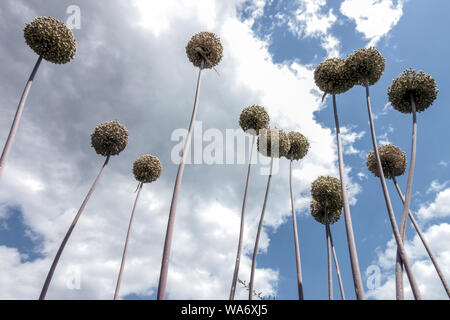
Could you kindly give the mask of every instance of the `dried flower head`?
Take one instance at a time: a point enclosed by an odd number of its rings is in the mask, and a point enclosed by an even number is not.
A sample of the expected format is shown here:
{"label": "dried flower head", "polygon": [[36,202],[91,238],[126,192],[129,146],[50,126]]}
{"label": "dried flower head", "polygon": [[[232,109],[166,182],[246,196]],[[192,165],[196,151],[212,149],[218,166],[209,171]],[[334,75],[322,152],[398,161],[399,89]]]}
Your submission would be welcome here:
{"label": "dried flower head", "polygon": [[155,156],[147,154],[141,156],[134,162],[133,167],[133,173],[137,181],[144,183],[150,183],[156,181],[160,177],[162,170],[162,166],[160,160]]}
{"label": "dried flower head", "polygon": [[394,79],[392,84],[388,89],[389,100],[395,109],[403,113],[412,113],[412,108],[410,99],[410,95],[413,96],[416,106],[416,111],[419,112],[423,111],[429,107],[436,98],[439,91],[436,87],[437,86],[434,78],[422,71],[417,72],[412,69],[406,70],[395,79]]}
{"label": "dried flower head", "polygon": [[333,177],[327,176],[321,176],[312,183],[311,192],[312,198],[318,202],[323,206],[325,206],[332,212],[337,211],[342,209],[341,183],[339,179]]}
{"label": "dried flower head", "polygon": [[110,156],[117,155],[124,150],[128,143],[128,138],[129,136],[126,127],[121,124],[117,121],[110,121],[99,124],[91,135],[91,142],[92,146],[99,155],[106,156]]}
{"label": "dried flower head", "polygon": [[186,52],[189,59],[196,67],[200,67],[202,60],[206,57],[204,68],[212,68],[219,64],[223,56],[223,48],[219,37],[213,33],[209,32],[201,32],[194,35],[189,42],[186,47]]}
{"label": "dried flower head", "polygon": [[314,72],[314,79],[317,86],[324,92],[337,94],[346,92],[354,86],[355,80],[347,68],[345,64],[345,60],[338,58],[332,58],[326,60],[318,65]]}
{"label": "dried flower head", "polygon": [[[407,160],[406,155],[400,148],[396,146],[391,144],[387,144],[378,147],[381,163],[383,170],[384,176],[389,179],[391,179],[395,176],[399,176],[403,175],[406,169],[407,165]],[[368,155],[366,164],[369,170],[377,177],[379,177],[379,173],[375,156],[375,152],[372,150]]]}
{"label": "dried flower head", "polygon": [[287,158],[290,159],[292,154],[294,160],[299,160],[306,156],[308,152],[310,145],[307,138],[303,135],[301,133],[292,131],[288,133],[288,137],[290,142],[290,149],[287,155]]}
{"label": "dried flower head", "polygon": [[261,129],[257,142],[257,147],[259,152],[264,155],[270,157],[275,157],[279,158],[284,156],[285,158],[290,149],[290,143],[289,139],[287,135],[283,130],[275,128],[270,128],[268,129]]}
{"label": "dried flower head", "polygon": [[349,71],[352,75],[355,80],[355,83],[361,85],[365,86],[366,78],[371,86],[372,85],[375,84],[381,77],[384,72],[385,68],[385,59],[378,50],[373,47],[369,48],[364,48],[356,50],[353,54],[349,55],[346,60],[345,63]]}
{"label": "dried flower head", "polygon": [[243,109],[240,116],[239,123],[242,129],[246,132],[250,129],[249,133],[258,135],[260,130],[264,129],[269,127],[270,118],[266,110],[261,106],[257,105],[253,105]]}
{"label": "dried flower head", "polygon": [[72,31],[62,22],[52,17],[37,17],[26,25],[24,31],[24,35],[26,42],[35,52],[37,54],[47,61],[57,64],[64,64],[70,62],[75,57],[76,51],[76,41]]}
{"label": "dried flower head", "polygon": [[[313,199],[312,200],[310,204],[310,208],[311,214],[316,221],[325,225],[326,224],[325,217],[325,213],[324,206],[323,206],[317,201]],[[328,209],[327,216],[328,222],[329,224],[333,224],[339,220],[341,216],[342,212],[342,205],[340,209],[338,209],[332,210]]]}

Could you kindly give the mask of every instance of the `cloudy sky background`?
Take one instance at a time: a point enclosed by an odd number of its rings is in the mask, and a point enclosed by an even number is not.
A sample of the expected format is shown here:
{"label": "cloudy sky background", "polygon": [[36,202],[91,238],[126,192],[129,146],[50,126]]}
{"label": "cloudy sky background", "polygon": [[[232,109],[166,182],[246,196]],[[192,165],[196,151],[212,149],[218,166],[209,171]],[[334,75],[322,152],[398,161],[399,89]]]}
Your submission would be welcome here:
{"label": "cloudy sky background", "polygon": [[[329,57],[343,57],[361,47],[375,45],[387,59],[385,74],[371,90],[378,142],[398,144],[409,156],[412,117],[397,112],[388,104],[387,87],[398,74],[410,67],[425,71],[435,77],[440,90],[449,86],[446,61],[450,48],[437,34],[449,26],[445,13],[450,6],[446,1],[403,0],[286,1],[232,0],[174,1],[40,1],[6,0],[0,3],[0,111],[0,142],[6,140],[19,98],[37,56],[24,43],[23,26],[36,16],[46,15],[67,21],[67,7],[74,4],[81,8],[81,29],[73,30],[79,46],[75,60],[63,66],[43,62],[33,85],[13,148],[0,182],[0,299],[36,299],[60,242],[104,160],[90,147],[90,134],[98,123],[117,119],[129,129],[130,143],[123,153],[113,158],[71,237],[60,261],[47,295],[48,299],[112,299],[135,190],[137,184],[131,173],[132,162],[141,154],[150,153],[159,157],[163,164],[163,174],[157,182],[145,186],[136,214],[121,290],[121,299],[155,299],[165,232],[177,165],[171,161],[171,151],[179,141],[170,141],[174,130],[187,127],[190,118],[198,69],[189,64],[184,46],[197,31],[212,31],[221,36],[225,57],[217,68],[221,76],[210,70],[204,72],[197,120],[202,121],[203,132],[209,129],[238,129],[238,119],[242,108],[252,104],[262,104],[269,111],[273,125],[288,130],[299,130],[311,141],[311,150],[305,159],[295,164],[295,188],[305,295],[305,299],[327,299],[326,250],[324,228],[309,215],[310,183],[320,175],[338,176],[333,117],[329,97],[321,104],[321,94],[314,85],[313,71],[317,64]],[[247,165],[193,164],[186,167],[178,206],[167,291],[170,299],[227,299],[230,289],[239,230],[240,211]],[[395,247],[379,183],[364,166],[371,145],[363,88],[356,87],[337,98],[342,127],[353,223],[366,296],[373,299],[393,299],[395,294],[394,273]],[[450,152],[446,147],[448,111],[445,102],[450,98],[443,89],[431,108],[418,116],[419,130],[412,207],[446,275],[450,279],[450,173]],[[255,289],[278,299],[297,299],[294,249],[288,187],[288,163],[285,159],[273,178],[256,272]],[[255,166],[252,174],[247,210],[244,251],[239,278],[248,282],[255,234],[267,177],[259,173],[267,162]],[[429,299],[447,298],[419,240],[409,225],[407,235],[407,248],[423,297]],[[332,227],[347,298],[354,298],[344,223],[343,218]],[[401,203],[391,187],[391,196],[397,217],[401,214]],[[380,271],[379,284],[373,287],[373,267]],[[80,278],[80,289],[70,286],[74,276]],[[238,286],[238,298],[246,298],[246,290]],[[405,280],[406,296],[412,298],[409,287]],[[335,298],[340,295],[335,277]],[[193,139],[201,146],[201,134]],[[404,189],[406,176],[398,180]],[[212,143],[204,140],[203,148]]]}

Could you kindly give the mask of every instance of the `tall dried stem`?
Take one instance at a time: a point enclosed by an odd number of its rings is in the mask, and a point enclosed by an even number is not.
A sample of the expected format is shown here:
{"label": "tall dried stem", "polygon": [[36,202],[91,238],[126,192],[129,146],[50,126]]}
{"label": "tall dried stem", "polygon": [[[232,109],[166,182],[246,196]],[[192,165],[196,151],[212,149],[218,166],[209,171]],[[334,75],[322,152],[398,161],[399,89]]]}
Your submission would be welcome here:
{"label": "tall dried stem", "polygon": [[272,177],[273,161],[273,157],[271,157],[270,167],[270,171],[267,184],[264,201],[262,210],[258,227],[253,253],[252,264],[251,269],[251,273],[249,285],[249,300],[252,300],[253,296],[254,278],[256,263],[256,257],[257,255],[260,236],[262,229],[266,206],[269,192],[271,179]]}
{"label": "tall dried stem", "polygon": [[[411,211],[409,209],[409,216],[412,223],[428,254],[433,264],[447,294],[450,299],[450,289],[442,271],[437,261],[437,260],[432,252],[430,247],[420,227],[414,217]],[[396,180],[395,176],[393,176],[393,182],[399,196],[402,202],[405,203],[405,199],[401,190]]]}
{"label": "tall dried stem", "polygon": [[333,102],[336,132],[338,150],[339,168],[339,172],[340,176],[342,197],[344,209],[344,214],[348,245],[354,285],[356,296],[358,300],[364,300],[365,298],[361,275],[359,265],[351,218],[350,209],[349,205],[344,167],[342,146],[340,129],[337,109],[336,102],[336,97],[333,93]]}
{"label": "tall dried stem", "polygon": [[39,57],[34,67],[28,80],[19,103],[12,125],[5,145],[0,158],[0,176],[4,168],[7,158],[17,131],[18,127],[23,111],[26,101],[36,74],[42,61],[42,56]]}
{"label": "tall dried stem", "polygon": [[256,138],[254,134],[252,140],[252,145],[250,153],[250,163],[249,161],[247,176],[245,188],[241,215],[240,230],[235,266],[229,300],[234,300],[237,281],[238,277],[240,262],[242,248],[244,231],[245,213],[247,197],[251,170],[252,162],[253,151]]}
{"label": "tall dried stem", "polygon": [[103,174],[105,168],[109,162],[110,156],[107,156],[105,161],[98,175],[85,198],[80,208],[68,230],[60,246],[54,259],[40,294],[39,300],[45,300],[46,293],[50,284],[55,270],[59,261],[61,255],[71,234],[75,227],[86,205],[97,185],[99,181]]}
{"label": "tall dried stem", "polygon": [[414,296],[416,300],[420,300],[421,296],[407,256],[406,252],[404,248],[402,239],[399,231],[395,217],[390,199],[389,194],[385,180],[384,174],[377,145],[372,112],[370,100],[369,88],[369,84],[366,78],[366,100],[368,111],[371,133],[374,153],[376,158],[380,181],[382,188],[389,217],[394,236],[402,258]]}
{"label": "tall dried stem", "polygon": [[290,188],[291,206],[292,212],[293,230],[294,234],[294,241],[296,258],[297,278],[299,300],[304,300],[303,287],[302,275],[301,262],[300,249],[299,245],[298,232],[296,219],[296,215],[294,203],[294,196],[292,179],[293,163],[293,155],[291,152],[290,167],[290,176],[289,180]]}
{"label": "tall dried stem", "polygon": [[161,300],[165,299],[165,294],[167,279],[171,246],[177,205],[178,197],[186,160],[194,127],[194,124],[198,107],[198,101],[200,89],[201,77],[205,62],[203,58],[199,70],[199,71],[195,96],[195,100],[189,128],[184,147],[181,161],[178,170],[172,198],[168,222],[161,265],[160,277],[159,282],[157,295],[157,299]]}
{"label": "tall dried stem", "polygon": [[122,257],[121,264],[115,291],[114,300],[118,300],[119,294],[121,283],[123,271],[124,269],[128,246],[131,230],[135,212],[137,205],[141,192],[143,185],[142,181],[141,183],[140,181],[138,188],[136,197],[131,214],[129,225],[128,229],[125,243]]}

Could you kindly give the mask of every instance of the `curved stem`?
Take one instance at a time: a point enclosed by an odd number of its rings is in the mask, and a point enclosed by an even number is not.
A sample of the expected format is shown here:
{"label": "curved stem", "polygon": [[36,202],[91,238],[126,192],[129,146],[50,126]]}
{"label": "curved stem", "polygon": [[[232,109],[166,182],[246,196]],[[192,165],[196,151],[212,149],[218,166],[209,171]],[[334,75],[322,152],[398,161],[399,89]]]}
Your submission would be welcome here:
{"label": "curved stem", "polygon": [[141,191],[143,186],[142,182],[139,183],[137,194],[133,207],[130,219],[125,243],[122,258],[121,264],[115,291],[114,300],[117,300],[119,296],[119,293],[122,277],[128,247],[129,239],[130,235],[135,211]]}
{"label": "curved stem", "polygon": [[42,60],[42,56],[39,57],[34,67],[28,80],[19,103],[12,125],[5,145],[0,158],[0,176],[4,168],[8,155],[12,145],[13,141],[17,131],[18,127],[28,95],[30,90],[35,76],[38,70]]}
{"label": "curved stem", "polygon": [[[450,289],[445,278],[443,273],[437,261],[437,260],[432,252],[430,247],[420,227],[414,217],[411,211],[409,209],[409,216],[412,223],[424,246],[434,266],[439,277],[448,296],[450,299]],[[393,178],[393,182],[400,198],[403,204],[405,200],[401,190],[396,180],[395,175]]]}
{"label": "curved stem", "polygon": [[292,212],[293,230],[294,234],[294,241],[296,258],[297,276],[298,290],[299,296],[299,300],[304,300],[303,289],[302,276],[301,261],[299,244],[297,224],[296,219],[296,215],[294,203],[294,196],[292,179],[293,163],[293,154],[291,154],[290,165],[290,176],[289,180],[290,188],[291,206]]}
{"label": "curved stem", "polygon": [[406,253],[397,224],[390,199],[389,194],[385,180],[384,174],[381,163],[379,152],[377,146],[373,117],[371,108],[368,79],[365,84],[366,92],[366,99],[368,111],[371,132],[373,147],[377,163],[377,167],[379,174],[380,181],[382,188],[389,217],[393,233],[403,261],[414,296],[416,300],[420,300],[421,296]]}
{"label": "curved stem", "polygon": [[[413,123],[412,132],[412,142],[410,164],[407,183],[406,194],[400,227],[400,231],[403,242],[405,238],[406,226],[411,199],[412,187],[415,166],[416,152],[417,129],[417,125],[416,108],[414,99],[411,93],[410,95],[410,100],[412,108]],[[396,263],[396,293],[398,298],[402,300],[404,299],[403,276],[403,265],[400,254],[399,250],[397,250]]]}
{"label": "curved stem", "polygon": [[250,163],[249,161],[247,176],[245,188],[241,215],[240,230],[238,245],[237,253],[235,262],[235,266],[232,283],[229,300],[234,300],[236,286],[238,277],[240,262],[242,247],[243,242],[244,230],[245,213],[249,182],[251,169],[253,152],[256,137],[254,134],[252,140],[252,145],[250,153]]}
{"label": "curved stem", "polygon": [[343,155],[341,137],[339,122],[336,103],[336,97],[333,93],[333,102],[336,132],[338,152],[339,166],[339,171],[341,183],[341,189],[344,208],[344,214],[348,245],[354,285],[356,296],[358,300],[364,300],[365,298],[361,275],[360,271],[353,230],[347,192],[346,179],[344,169]]}
{"label": "curved stem", "polygon": [[333,241],[331,230],[329,224],[328,227],[328,232],[329,234],[331,247],[335,265],[338,279],[341,296],[341,299],[346,301],[344,292],[342,279],[339,266],[337,257]]}
{"label": "curved stem", "polygon": [[329,300],[333,300],[333,293],[332,274],[332,265],[330,249],[331,245],[329,228],[328,217],[328,210],[329,209],[325,208],[325,229],[326,233],[327,251],[327,255],[328,275],[328,292]]}
{"label": "curved stem", "polygon": [[166,234],[163,254],[158,288],[157,299],[161,300],[165,299],[165,294],[167,279],[170,252],[173,235],[173,231],[179,190],[181,184],[188,148],[189,148],[194,126],[194,124],[198,107],[198,101],[200,89],[202,71],[204,67],[204,60],[202,60],[199,70],[195,99],[190,125],[186,139],[182,157],[178,170],[172,198]]}
{"label": "curved stem", "polygon": [[271,157],[270,170],[266,190],[263,206],[257,231],[257,235],[256,237],[252,260],[251,273],[249,285],[249,300],[252,300],[253,296],[254,276],[256,263],[256,259],[258,248],[260,236],[262,228],[265,211],[268,197],[271,179],[272,175],[273,161],[273,157]]}
{"label": "curved stem", "polygon": [[39,300],[44,300],[55,270],[58,263],[61,255],[69,238],[79,219],[86,205],[97,185],[100,179],[103,174],[105,168],[109,162],[110,156],[107,156],[105,161],[98,175],[85,198],[80,208],[68,230],[60,246],[54,259],[46,279],[44,284],[40,295]]}

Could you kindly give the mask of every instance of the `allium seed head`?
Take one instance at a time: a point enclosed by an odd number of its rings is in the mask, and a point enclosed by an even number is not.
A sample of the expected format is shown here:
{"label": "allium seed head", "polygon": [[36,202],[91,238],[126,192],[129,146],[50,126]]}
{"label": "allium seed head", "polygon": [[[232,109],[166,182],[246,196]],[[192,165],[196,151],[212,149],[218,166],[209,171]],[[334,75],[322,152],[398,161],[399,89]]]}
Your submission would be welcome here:
{"label": "allium seed head", "polygon": [[365,82],[367,78],[369,85],[375,84],[381,77],[384,72],[385,68],[385,59],[378,50],[373,47],[368,48],[364,48],[354,51],[354,53],[348,56],[345,62],[346,65],[353,78],[355,79],[355,83],[361,85],[365,86]]}
{"label": "allium seed head", "polygon": [[204,68],[210,69],[218,65],[221,60],[223,56],[223,48],[219,37],[213,33],[209,32],[201,32],[194,35],[189,42],[186,47],[186,52],[189,59],[196,67],[200,67],[204,55],[207,59],[204,64]]}
{"label": "allium seed head", "polygon": [[389,100],[395,109],[403,113],[412,113],[412,108],[410,100],[410,96],[412,93],[416,106],[416,111],[421,112],[428,108],[435,100],[439,91],[435,82],[434,78],[422,71],[417,72],[412,69],[406,70],[395,79],[394,79],[392,84],[388,89]]}
{"label": "allium seed head", "polygon": [[290,144],[289,139],[287,135],[283,130],[275,128],[270,128],[268,129],[261,129],[257,142],[257,147],[259,152],[265,156],[270,157],[275,157],[279,158],[284,156],[285,158],[290,149]]}
{"label": "allium seed head", "polygon": [[[407,159],[405,154],[400,148],[396,146],[391,144],[387,144],[378,147],[381,163],[383,170],[384,176],[389,179],[391,179],[395,176],[399,176],[403,175],[406,169],[407,165]],[[375,156],[375,152],[372,150],[368,155],[366,164],[368,169],[377,177],[379,177],[379,173]]]}
{"label": "allium seed head", "polygon": [[[317,201],[313,199],[312,200],[310,204],[310,208],[311,214],[316,221],[320,223],[325,225],[326,224],[325,217],[325,213],[324,206],[323,206]],[[329,224],[333,224],[339,220],[341,216],[342,212],[342,205],[340,209],[338,209],[332,210],[328,209],[327,216],[328,222]]]}
{"label": "allium seed head", "polygon": [[246,132],[250,129],[249,133],[258,135],[260,130],[264,129],[269,127],[270,118],[266,110],[261,106],[257,105],[253,105],[243,109],[240,116],[239,123],[242,129]]}
{"label": "allium seed head", "polygon": [[129,136],[126,127],[121,124],[117,121],[110,121],[99,124],[91,135],[91,142],[92,146],[99,155],[106,156],[112,156],[117,155],[124,150],[128,143],[128,138]]}
{"label": "allium seed head", "polygon": [[303,135],[301,133],[292,131],[288,133],[288,137],[290,142],[290,149],[287,155],[287,159],[290,159],[292,153],[294,161],[295,160],[299,160],[306,156],[308,152],[310,145],[307,138]]}
{"label": "allium seed head", "polygon": [[338,58],[332,58],[326,60],[318,65],[314,72],[314,79],[317,86],[324,92],[332,94],[338,94],[346,92],[354,86],[355,82],[345,64],[345,60]]}
{"label": "allium seed head", "polygon": [[341,190],[341,183],[339,179],[333,177],[327,176],[321,176],[312,183],[311,192],[312,198],[318,202],[323,206],[326,206],[330,212],[333,212],[341,210],[343,205],[342,201]]}
{"label": "allium seed head", "polygon": [[160,160],[155,156],[147,154],[139,157],[133,164],[133,173],[137,181],[144,183],[150,183],[156,181],[160,177],[162,170],[162,166]]}
{"label": "allium seed head", "polygon": [[43,59],[56,64],[64,64],[70,62],[75,57],[76,51],[76,41],[72,31],[62,22],[52,17],[37,17],[26,25],[24,31],[24,35],[26,42],[36,54],[43,57]]}

